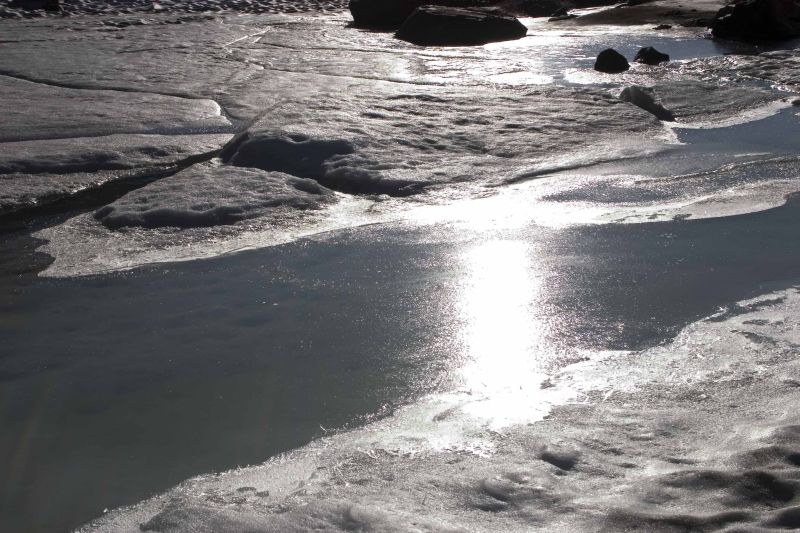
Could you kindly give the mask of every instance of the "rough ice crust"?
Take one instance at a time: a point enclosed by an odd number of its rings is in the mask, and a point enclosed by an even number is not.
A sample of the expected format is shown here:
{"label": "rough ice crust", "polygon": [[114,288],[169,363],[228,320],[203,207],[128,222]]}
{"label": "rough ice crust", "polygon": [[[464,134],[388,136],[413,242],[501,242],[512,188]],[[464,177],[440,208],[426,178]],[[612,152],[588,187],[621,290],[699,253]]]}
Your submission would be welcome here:
{"label": "rough ice crust", "polygon": [[128,227],[156,228],[165,227],[190,228],[232,224],[270,212],[276,219],[279,215],[275,211],[282,211],[284,215],[292,210],[318,209],[337,200],[335,194],[314,181],[275,172],[268,172],[225,166],[220,167],[196,166],[137,190],[96,211],[93,216],[110,230]]}
{"label": "rough ice crust", "polygon": [[92,138],[76,138],[0,143],[0,214],[43,205],[49,202],[68,197],[79,192],[101,187],[112,181],[137,177],[146,177],[173,172],[180,166],[198,159],[208,158],[230,139],[229,134],[171,136],[151,135],[114,135]]}
{"label": "rough ice crust", "polygon": [[799,527],[800,416],[786,409],[786,402],[799,394],[797,349],[800,344],[800,291],[792,289],[742,302],[685,328],[671,344],[640,352],[609,355],[572,366],[550,380],[555,387],[570,389],[580,401],[557,407],[545,421],[481,435],[495,444],[495,454],[481,457],[460,451],[398,450],[382,437],[384,431],[402,432],[402,418],[312,443],[308,447],[258,466],[189,480],[166,494],[130,508],[114,511],[82,531],[208,531],[249,529],[262,531],[351,530],[411,531],[484,531],[538,529],[549,531],[619,531],[638,526],[650,531],[792,528]]}
{"label": "rough ice crust", "polygon": [[[551,180],[558,183],[550,186],[550,192],[543,186],[539,199],[545,206],[552,202],[552,208],[561,211],[561,224],[645,223],[681,219],[699,219],[732,216],[766,210],[783,205],[788,197],[800,189],[800,161],[795,157],[780,157],[772,159],[736,162],[712,170],[667,176],[615,175],[596,175],[576,173],[570,176],[554,176]],[[547,225],[548,221],[542,218],[538,223]]]}
{"label": "rough ice crust", "polygon": [[[397,88],[365,86],[356,94],[325,94],[295,102],[273,111],[250,128],[250,132],[230,160],[233,164],[287,171],[319,179],[325,184],[347,192],[383,192],[403,195],[431,186],[456,183],[495,184],[535,167],[540,167],[559,158],[586,161],[603,160],[616,150],[608,135],[629,136],[632,145],[642,145],[635,137],[652,137],[661,131],[657,121],[648,114],[601,91],[588,89],[544,88],[517,91],[480,93],[452,88]],[[291,153],[297,163],[288,168],[271,156]],[[276,124],[284,131],[275,131]]]}
{"label": "rough ice crust", "polygon": [[217,133],[231,131],[231,123],[221,115],[219,106],[211,100],[181,98],[165,95],[106,90],[77,89],[32,82],[0,75],[0,91],[3,95],[0,105],[3,120],[0,124],[0,142],[77,137],[88,137],[124,133],[170,134]]}
{"label": "rough ice crust", "polygon": [[[562,39],[565,30],[538,30],[519,42],[466,49],[418,49],[384,34],[348,29],[346,14],[305,17],[281,16],[179,15],[164,13],[1,22],[9,43],[0,56],[0,71],[9,86],[30,86],[33,93],[60,95],[66,108],[56,109],[58,128],[38,114],[16,129],[32,138],[124,131],[187,133],[232,119],[245,141],[225,157],[234,166],[287,173],[315,181],[338,192],[357,195],[345,204],[369,207],[377,199],[382,206],[356,215],[347,222],[340,214],[330,214],[336,221],[319,227],[340,227],[363,222],[377,211],[409,204],[448,202],[500,190],[494,186],[531,179],[556,170],[651,153],[662,147],[665,130],[654,116],[617,98],[622,87],[634,83],[654,88],[682,123],[736,119],[742,112],[782,96],[759,87],[722,85],[677,61],[659,69],[636,68],[615,80],[599,79],[579,60],[609,36],[590,30],[569,30],[570,39]],[[229,225],[221,233],[196,231],[181,234],[145,229],[132,240],[100,224],[89,214],[47,231],[49,253],[70,256],[69,265],[58,258],[50,272],[89,273],[88,267],[124,268],[150,261],[193,257],[204,239],[213,239],[217,252],[258,245],[247,233],[269,227],[270,211],[264,209],[258,217]],[[247,151],[291,152],[303,165],[287,165],[277,157],[255,157]],[[588,75],[584,86],[571,84],[570,71]],[[414,198],[413,202],[384,201],[383,195]],[[74,117],[75,109],[95,109],[85,117]],[[214,108],[218,116],[206,120],[202,111]],[[174,190],[174,203],[191,191]],[[114,96],[114,106],[108,109],[105,94]],[[550,46],[557,37],[566,49]],[[267,237],[263,244],[284,241]]]}
{"label": "rough ice crust", "polygon": [[734,121],[751,111],[765,106],[777,100],[775,93],[756,87],[721,86],[717,83],[688,80],[657,83],[652,90],[665,108],[671,111],[673,116],[678,123],[688,123],[699,122],[713,125],[733,120]]}
{"label": "rough ice crust", "polygon": [[738,76],[761,81],[766,81],[779,87],[796,93],[800,92],[800,51],[796,49],[790,50],[779,50],[764,52],[757,55],[736,55],[726,56],[700,61],[694,61],[688,62],[685,68],[690,74],[726,76]]}

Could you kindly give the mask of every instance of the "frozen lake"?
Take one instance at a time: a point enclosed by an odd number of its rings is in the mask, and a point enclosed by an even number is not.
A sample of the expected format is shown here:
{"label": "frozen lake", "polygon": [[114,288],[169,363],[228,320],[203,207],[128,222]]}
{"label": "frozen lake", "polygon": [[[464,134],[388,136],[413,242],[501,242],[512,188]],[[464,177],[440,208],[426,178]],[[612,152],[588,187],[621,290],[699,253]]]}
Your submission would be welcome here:
{"label": "frozen lake", "polygon": [[[0,57],[1,108],[9,120],[0,126],[0,355],[0,522],[13,531],[62,531],[88,524],[87,531],[338,530],[517,530],[530,527],[598,532],[645,522],[657,529],[793,524],[795,416],[780,409],[794,398],[800,245],[795,233],[800,217],[796,54],[790,45],[758,55],[723,55],[754,50],[707,40],[695,29],[548,26],[531,18],[525,40],[467,49],[418,49],[385,35],[353,30],[333,3],[322,3],[332,15],[194,15],[176,11],[1,21],[7,52]],[[596,51],[612,45],[629,56],[646,44],[671,53],[673,61],[660,69],[638,66],[620,77],[599,75],[590,68]],[[630,85],[646,86],[677,118],[669,125],[617,97]]]}

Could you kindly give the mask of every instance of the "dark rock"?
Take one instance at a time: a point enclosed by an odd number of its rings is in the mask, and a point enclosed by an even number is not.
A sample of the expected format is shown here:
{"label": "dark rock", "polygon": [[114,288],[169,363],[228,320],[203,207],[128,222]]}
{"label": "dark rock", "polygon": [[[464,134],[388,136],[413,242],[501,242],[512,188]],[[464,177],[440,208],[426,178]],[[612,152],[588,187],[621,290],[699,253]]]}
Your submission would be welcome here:
{"label": "dark rock", "polygon": [[557,451],[545,450],[538,456],[541,460],[551,464],[562,470],[567,471],[574,469],[579,462],[580,454],[576,451]]}
{"label": "dark rock", "polygon": [[577,8],[582,8],[595,7],[608,6],[612,5],[617,4],[619,0],[572,0],[570,3]]}
{"label": "dark rock", "polygon": [[363,28],[378,29],[396,29],[412,14],[415,9],[424,5],[434,5],[452,7],[479,7],[491,5],[495,0],[349,0],[349,7],[355,26]]}
{"label": "dark rock", "polygon": [[668,62],[670,59],[669,55],[660,52],[652,47],[645,47],[640,49],[634,59],[635,62],[651,65],[657,65],[664,62]]}
{"label": "dark rock", "polygon": [[558,0],[523,0],[514,6],[514,12],[524,16],[535,17],[553,17],[563,15],[567,13],[562,1]]}
{"label": "dark rock", "polygon": [[672,25],[668,24],[661,24],[657,26],[653,28],[653,29],[657,31],[668,30],[672,29]]}
{"label": "dark rock", "polygon": [[50,12],[60,12],[61,8],[59,0],[13,0],[9,3],[9,7],[27,10],[44,10]]}
{"label": "dark rock", "polygon": [[594,66],[595,70],[606,73],[620,73],[628,70],[630,66],[626,58],[615,50],[613,49],[606,49],[599,53]]}
{"label": "dark rock", "polygon": [[791,0],[746,0],[735,4],[726,6],[719,11],[711,23],[712,36],[719,38],[751,42],[784,40],[800,37],[800,8]]}
{"label": "dark rock", "polygon": [[387,0],[383,1],[377,0],[350,0],[349,7],[355,26],[366,28],[396,28],[418,7],[424,4],[424,0]]}
{"label": "dark rock", "polygon": [[579,16],[575,14],[570,14],[566,7],[562,7],[562,8],[555,12],[548,20],[550,22],[556,22],[560,21],[573,19]]}
{"label": "dark rock", "polygon": [[652,90],[648,88],[639,86],[631,86],[624,89],[619,96],[620,100],[631,103],[652,114],[661,121],[666,121],[671,122],[675,120],[672,112],[665,108],[656,98]]}
{"label": "dark rock", "polygon": [[419,45],[430,46],[465,46],[480,45],[493,42],[519,39],[527,35],[527,28],[515,18],[492,9],[471,9],[434,6],[422,6],[414,11],[402,25],[396,33],[397,38]]}
{"label": "dark rock", "polygon": [[557,15],[549,18],[548,21],[551,22],[555,22],[574,19],[579,17],[578,16],[577,14],[573,14],[567,13],[569,14],[561,15]]}

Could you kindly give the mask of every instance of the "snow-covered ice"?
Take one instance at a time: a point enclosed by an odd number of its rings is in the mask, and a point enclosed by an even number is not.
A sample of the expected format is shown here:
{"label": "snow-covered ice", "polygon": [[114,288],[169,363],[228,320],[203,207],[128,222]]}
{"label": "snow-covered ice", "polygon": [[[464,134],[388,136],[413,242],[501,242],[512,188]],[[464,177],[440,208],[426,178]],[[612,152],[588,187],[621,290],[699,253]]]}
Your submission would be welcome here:
{"label": "snow-covered ice", "polygon": [[[59,199],[69,214],[34,226],[40,249],[54,259],[42,276],[82,276],[269,246],[335,230],[377,223],[449,232],[466,241],[524,229],[527,241],[490,239],[466,253],[466,276],[477,289],[451,304],[465,328],[457,341],[492,358],[462,360],[461,388],[440,390],[360,429],[342,431],[255,467],[197,477],[138,505],[109,512],[84,531],[352,530],[417,531],[511,530],[616,531],[639,526],[649,530],[797,527],[797,416],[786,407],[796,393],[799,293],[793,288],[743,302],[687,326],[676,338],[659,346],[630,352],[571,347],[547,369],[530,361],[542,343],[526,312],[541,279],[522,267],[543,232],[556,241],[573,228],[642,230],[675,220],[722,219],[779,207],[800,190],[800,161],[792,140],[797,132],[798,61],[794,49],[724,57],[725,45],[704,39],[701,30],[573,26],[526,19],[531,31],[524,40],[472,48],[419,48],[386,34],[356,30],[338,1],[282,1],[102,2],[85,0],[66,6],[71,16],[36,16],[0,5],[3,50],[0,56],[0,212],[7,221],[20,209],[34,222],[44,205]],[[629,55],[645,42],[671,54],[673,62],[657,67],[638,65],[615,77],[592,70],[595,52],[612,45]],[[70,201],[80,193],[98,192],[113,181],[121,189],[71,213]],[[631,94],[631,86],[654,98],[675,122],[664,123]],[[507,373],[495,373],[499,352]],[[507,296],[495,309],[489,295]]]}
{"label": "snow-covered ice", "polygon": [[[223,164],[281,172],[312,180],[351,197],[326,214],[315,212],[299,235],[312,231],[392,218],[403,205],[435,204],[496,193],[504,185],[599,162],[641,156],[671,148],[675,134],[646,111],[619,99],[620,91],[632,84],[648,86],[682,126],[714,126],[766,116],[786,105],[787,95],[756,83],[728,83],[699,74],[699,63],[716,64],[714,58],[692,60],[694,71],[678,60],[660,69],[640,66],[616,80],[598,76],[583,55],[610,39],[624,42],[623,34],[556,29],[544,30],[532,21],[538,32],[520,42],[469,49],[419,49],[385,35],[346,28],[346,15],[313,17],[216,17],[173,25],[158,25],[158,18],[113,31],[99,22],[65,22],[77,35],[54,41],[26,40],[0,61],[0,68],[16,76],[66,86],[90,99],[110,88],[132,98],[173,98],[182,105],[218,105],[241,133],[223,152]],[[46,250],[57,259],[49,275],[75,274],[136,266],[144,262],[206,256],[248,247],[284,242],[287,231],[283,210],[270,222],[271,211],[265,209],[247,223],[234,223],[221,232],[193,232],[170,244],[161,232],[138,232],[133,240],[110,231],[88,214],[40,234],[50,241]],[[685,31],[671,41],[683,48],[694,37]],[[80,62],[81,50],[91,45],[94,55],[91,64]],[[139,109],[118,102],[119,113],[136,117]],[[121,72],[116,67],[122,55],[130,68]],[[571,54],[578,58],[579,67],[563,60]],[[553,43],[568,43],[566,49],[553,52]],[[546,77],[531,85],[529,73]],[[277,233],[265,237],[264,228],[272,225]],[[293,225],[301,225],[303,216],[291,218]],[[409,200],[385,201],[382,195]],[[114,252],[116,241],[126,258]],[[215,243],[201,252],[203,241]],[[186,193],[173,187],[176,198]],[[108,38],[118,31],[122,39]],[[34,59],[22,62],[23,53]]]}
{"label": "snow-covered ice", "polygon": [[113,134],[89,138],[78,137],[2,143],[4,149],[0,154],[0,214],[38,206],[119,180],[167,175],[188,164],[212,157],[231,136],[226,134],[171,135]]}
{"label": "snow-covered ice", "polygon": [[0,90],[4,93],[0,108],[4,119],[0,128],[0,142],[77,137],[87,137],[126,133],[173,134],[219,133],[232,130],[230,122],[221,115],[219,106],[214,101],[203,99],[189,99],[163,95],[111,90],[93,90],[69,88],[0,75]]}
{"label": "snow-covered ice", "polygon": [[143,189],[139,189],[96,211],[92,216],[109,229],[128,227],[159,228],[163,227],[190,228],[230,224],[258,216],[269,210],[276,218],[275,211],[282,210],[288,217],[296,210],[320,209],[325,205],[336,201],[335,194],[315,181],[276,172],[268,172],[225,166],[212,167],[195,167],[182,171],[171,177],[159,180]]}

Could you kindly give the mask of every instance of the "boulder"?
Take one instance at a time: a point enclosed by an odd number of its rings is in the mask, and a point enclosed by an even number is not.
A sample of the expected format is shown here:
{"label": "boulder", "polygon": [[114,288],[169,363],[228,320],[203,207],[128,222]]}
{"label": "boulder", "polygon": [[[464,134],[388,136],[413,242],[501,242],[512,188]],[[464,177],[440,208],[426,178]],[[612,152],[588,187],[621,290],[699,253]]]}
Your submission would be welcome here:
{"label": "boulder", "polygon": [[548,22],[558,22],[576,19],[580,16],[576,14],[568,14],[566,15],[556,16],[548,18]]}
{"label": "boulder", "polygon": [[486,6],[496,2],[493,0],[349,0],[349,7],[355,27],[374,29],[396,29],[419,7],[426,5],[435,5],[451,7],[477,7]]}
{"label": "boulder", "polygon": [[624,89],[619,96],[620,100],[630,103],[652,114],[661,121],[675,121],[673,113],[664,107],[656,98],[652,90],[648,88],[640,86],[631,86]]}
{"label": "boulder", "polygon": [[414,11],[397,31],[396,37],[414,44],[426,46],[471,46],[522,38],[527,34],[527,28],[515,18],[492,9],[471,9],[434,6],[422,6]]}
{"label": "boulder", "polygon": [[609,73],[620,73],[628,70],[630,66],[626,58],[615,50],[609,48],[599,53],[595,62],[594,69],[600,72]]}
{"label": "boulder", "polygon": [[711,24],[712,36],[719,38],[752,42],[782,40],[800,37],[800,10],[793,0],[745,0],[724,7],[717,14]]}
{"label": "boulder", "polygon": [[640,49],[634,59],[635,62],[651,65],[657,65],[664,62],[668,62],[670,59],[669,55],[660,52],[652,47],[645,47]]}

